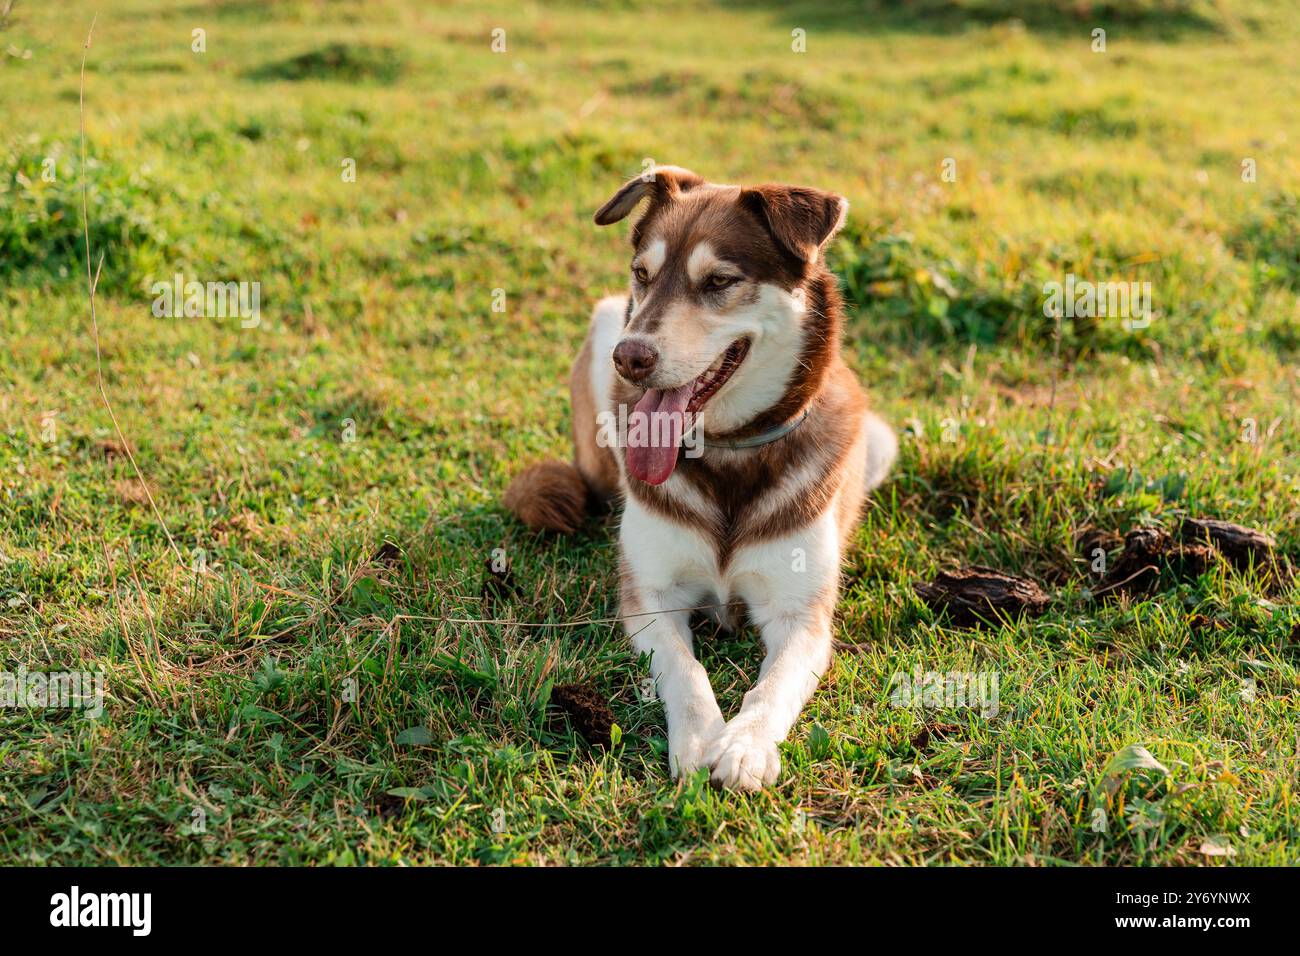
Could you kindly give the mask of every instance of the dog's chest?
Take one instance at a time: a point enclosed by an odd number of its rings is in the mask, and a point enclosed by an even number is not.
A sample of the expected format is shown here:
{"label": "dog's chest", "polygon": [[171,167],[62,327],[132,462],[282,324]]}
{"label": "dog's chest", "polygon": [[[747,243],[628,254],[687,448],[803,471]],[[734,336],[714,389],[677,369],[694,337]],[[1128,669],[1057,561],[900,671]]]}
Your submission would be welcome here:
{"label": "dog's chest", "polygon": [[789,532],[738,545],[720,555],[715,539],[693,525],[677,522],[642,505],[638,498],[630,498],[624,508],[620,539],[625,570],[636,583],[643,600],[652,606],[673,607],[741,603],[748,607],[752,619],[757,608],[761,614],[776,609],[799,610],[812,605],[835,584],[840,564],[839,544],[833,511],[824,511],[816,519]]}
{"label": "dog's chest", "polygon": [[622,524],[622,544],[625,557],[638,571],[638,576],[659,591],[689,591],[693,596],[706,595],[725,603],[735,596],[742,579],[758,577],[776,579],[785,571],[784,549],[773,548],[770,542],[738,545],[709,527],[668,517],[661,511],[648,509],[633,499],[625,508]]}
{"label": "dog's chest", "polygon": [[633,488],[633,494],[667,520],[692,528],[709,543],[719,567],[726,569],[739,551],[791,534],[814,522],[829,505],[834,491],[834,477],[822,461],[811,460],[777,469],[761,463],[746,462],[747,467],[734,467],[690,460],[684,461],[672,478],[653,494],[646,494],[643,488]]}
{"label": "dog's chest", "polygon": [[713,597],[723,603],[740,597],[748,603],[797,594],[823,586],[838,570],[838,538],[831,508],[810,511],[804,520],[792,520],[789,503],[775,493],[780,489],[712,498],[699,485],[674,477],[650,503],[636,493],[628,498],[623,515],[621,541],[625,559],[652,590]]}

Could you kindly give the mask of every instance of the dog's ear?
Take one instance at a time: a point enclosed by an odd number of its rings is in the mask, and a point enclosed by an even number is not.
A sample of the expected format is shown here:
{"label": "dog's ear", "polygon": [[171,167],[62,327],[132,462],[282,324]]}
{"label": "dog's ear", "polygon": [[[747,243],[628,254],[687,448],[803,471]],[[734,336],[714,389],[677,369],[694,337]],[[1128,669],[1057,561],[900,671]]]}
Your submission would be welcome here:
{"label": "dog's ear", "polygon": [[815,262],[822,248],[841,228],[847,216],[848,202],[841,196],[817,189],[774,184],[769,184],[742,189],[738,203],[747,208],[763,222],[777,242],[797,258],[809,263]]}
{"label": "dog's ear", "polygon": [[654,204],[669,201],[675,196],[703,184],[703,178],[688,170],[674,166],[654,166],[625,184],[594,214],[594,222],[599,225],[608,225],[626,218],[640,201],[649,196]]}

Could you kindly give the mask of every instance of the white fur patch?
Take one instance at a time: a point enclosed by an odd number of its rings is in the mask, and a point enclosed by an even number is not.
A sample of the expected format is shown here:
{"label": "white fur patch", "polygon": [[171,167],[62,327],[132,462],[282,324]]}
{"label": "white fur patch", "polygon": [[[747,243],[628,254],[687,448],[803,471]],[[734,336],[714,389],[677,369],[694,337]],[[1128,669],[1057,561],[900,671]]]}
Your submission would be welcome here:
{"label": "white fur patch", "polygon": [[863,425],[866,438],[867,462],[864,477],[865,488],[868,492],[880,485],[886,478],[898,454],[898,441],[894,432],[883,420],[873,413],[869,413]]}
{"label": "white fur patch", "polygon": [[703,417],[706,432],[718,433],[744,424],[780,400],[799,360],[802,344],[802,326],[806,314],[800,302],[788,292],[776,285],[765,284],[760,287],[760,300],[752,306],[732,314],[717,330],[711,354],[718,354],[737,338],[748,335],[752,344],[745,360],[732,377],[705,407]]}
{"label": "white fur patch", "polygon": [[719,263],[718,259],[710,243],[703,241],[696,245],[691,252],[687,262],[687,273],[692,282],[698,283],[706,276],[712,273]]}
{"label": "white fur patch", "polygon": [[665,262],[667,249],[665,241],[661,239],[656,239],[648,243],[643,251],[637,256],[637,264],[646,269],[652,279],[659,271]]}
{"label": "white fur patch", "polygon": [[600,301],[594,310],[590,329],[592,344],[590,374],[591,391],[595,408],[599,411],[607,410],[610,406],[613,371],[612,352],[620,337],[627,300],[621,296],[610,296]]}

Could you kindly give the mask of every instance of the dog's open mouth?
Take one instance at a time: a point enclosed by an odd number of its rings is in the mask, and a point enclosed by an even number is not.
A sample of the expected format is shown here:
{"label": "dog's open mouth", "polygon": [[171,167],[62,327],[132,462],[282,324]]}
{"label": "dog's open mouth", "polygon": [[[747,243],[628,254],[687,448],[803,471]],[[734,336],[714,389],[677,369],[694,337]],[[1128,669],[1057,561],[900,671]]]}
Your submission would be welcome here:
{"label": "dog's open mouth", "polygon": [[693,381],[693,390],[685,410],[691,413],[698,412],[730,378],[744,360],[749,349],[749,339],[741,338],[732,343],[712,366]]}
{"label": "dog's open mouth", "polygon": [[657,485],[666,481],[676,467],[682,438],[688,428],[694,425],[693,418],[732,376],[746,358],[750,345],[749,339],[741,338],[732,343],[709,368],[691,381],[672,389],[648,389],[635,406],[633,419],[629,423],[625,461],[630,474],[648,484]]}

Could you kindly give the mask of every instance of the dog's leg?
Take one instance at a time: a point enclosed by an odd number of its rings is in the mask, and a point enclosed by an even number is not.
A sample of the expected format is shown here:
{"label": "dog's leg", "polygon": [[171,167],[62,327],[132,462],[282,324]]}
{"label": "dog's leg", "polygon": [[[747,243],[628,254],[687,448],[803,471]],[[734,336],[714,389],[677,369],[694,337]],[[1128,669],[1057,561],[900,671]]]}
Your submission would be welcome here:
{"label": "dog's leg", "polygon": [[651,668],[659,698],[663,701],[668,728],[670,765],[675,776],[692,772],[703,765],[703,751],[723,727],[722,715],[703,666],[694,657],[688,609],[698,604],[709,589],[707,567],[711,554],[707,542],[691,531],[658,518],[632,498],[626,502],[620,530],[622,611],[625,626],[636,650],[651,655]]}
{"label": "dog's leg", "polygon": [[829,511],[820,521],[795,535],[762,547],[746,563],[766,563],[766,570],[746,575],[741,594],[750,610],[750,618],[759,627],[767,653],[757,681],[745,696],[742,707],[704,754],[714,782],[728,788],[756,789],[775,782],[780,772],[779,744],[785,739],[833,658],[831,626],[838,585],[838,530]]}
{"label": "dog's leg", "polygon": [[696,596],[682,589],[647,591],[637,586],[625,568],[622,595],[622,610],[625,626],[635,648],[651,657],[650,666],[658,695],[663,702],[668,729],[670,767],[674,776],[690,774],[703,765],[704,750],[723,728],[723,719],[705,670],[694,656],[689,621],[690,612],[676,609],[690,606]]}
{"label": "dog's leg", "polygon": [[777,747],[785,739],[830,663],[832,648],[829,612],[806,609],[798,613],[780,614],[762,626],[762,636],[767,652],[759,679],[745,695],[742,709],[726,726],[709,748],[704,761],[713,768],[712,780],[725,787],[740,789],[756,789],[776,782],[781,766]]}

